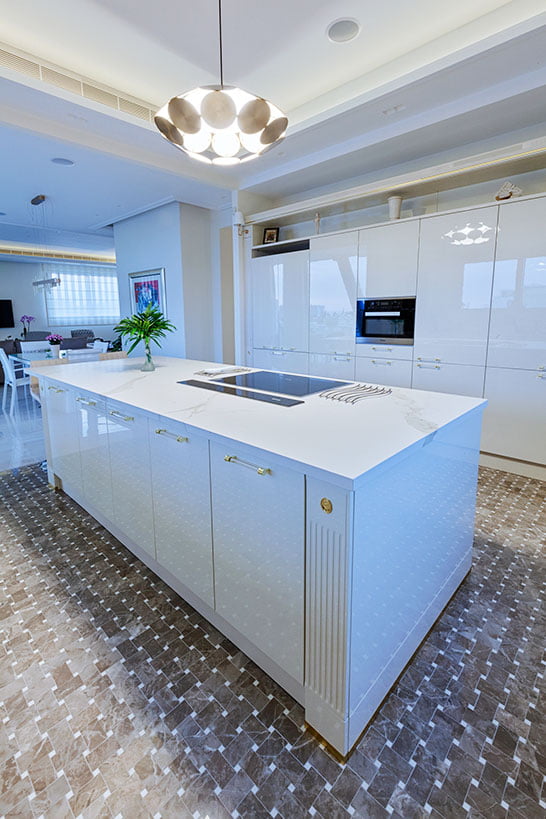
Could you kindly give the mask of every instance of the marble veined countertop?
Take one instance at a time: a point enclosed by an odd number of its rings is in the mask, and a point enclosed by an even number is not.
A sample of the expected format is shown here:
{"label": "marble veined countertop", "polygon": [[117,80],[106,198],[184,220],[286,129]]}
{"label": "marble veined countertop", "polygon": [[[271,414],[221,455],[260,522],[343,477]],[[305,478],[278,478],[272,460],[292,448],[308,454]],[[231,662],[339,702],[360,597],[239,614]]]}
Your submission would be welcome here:
{"label": "marble veined countertop", "polygon": [[303,403],[290,408],[178,384],[180,380],[193,378],[209,380],[195,374],[204,368],[223,366],[209,362],[154,356],[156,370],[150,373],[140,372],[144,358],[130,358],[80,363],[30,370],[32,374],[178,421],[200,430],[262,449],[332,477],[336,476],[345,485],[352,484],[365,473],[404,453],[408,448],[422,445],[438,430],[470,412],[484,408],[487,402],[479,398],[392,387],[390,395],[365,399],[353,405],[327,400],[317,394],[303,397]]}

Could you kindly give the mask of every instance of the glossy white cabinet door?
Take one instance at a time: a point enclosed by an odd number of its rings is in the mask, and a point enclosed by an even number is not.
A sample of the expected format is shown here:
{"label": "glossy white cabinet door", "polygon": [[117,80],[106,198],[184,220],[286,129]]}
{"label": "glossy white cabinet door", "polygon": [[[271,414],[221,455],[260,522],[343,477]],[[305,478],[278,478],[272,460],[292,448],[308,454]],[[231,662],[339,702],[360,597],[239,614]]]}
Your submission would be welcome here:
{"label": "glossy white cabinet door", "polygon": [[493,287],[493,292],[487,363],[492,366],[531,369],[546,365],[546,198],[510,203],[499,207],[499,230]]}
{"label": "glossy white cabinet door", "polygon": [[356,290],[358,259],[358,231],[338,235],[312,238],[310,242],[310,306],[309,329],[309,352],[347,355],[354,353],[356,326]]}
{"label": "glossy white cabinet door", "polygon": [[423,219],[421,225],[417,290],[414,357],[437,358],[448,363],[485,365],[486,354],[498,207],[491,207]]}
{"label": "glossy white cabinet door", "polygon": [[[211,462],[216,611],[297,681],[303,683],[304,571],[304,515],[305,501],[304,476],[288,468],[271,464],[268,453],[250,447],[210,442]],[[257,469],[272,470],[259,475]]]}
{"label": "glossy white cabinet door", "polygon": [[253,347],[280,348],[291,350],[306,351],[308,342],[309,258],[309,250],[273,255],[253,259],[251,271],[252,279],[251,283],[253,310]]}
{"label": "glossy white cabinet door", "polygon": [[418,389],[479,397],[483,395],[485,368],[480,366],[438,363],[414,362],[412,381],[412,388]]}
{"label": "glossy white cabinet door", "polygon": [[295,373],[307,374],[308,370],[308,354],[301,352],[289,352],[277,350],[255,350],[253,352],[253,367],[277,371]]}
{"label": "glossy white cabinet door", "polygon": [[153,504],[157,561],[213,609],[214,605],[211,518],[209,476],[209,455],[207,439],[188,431],[185,426],[164,418],[149,421]]}
{"label": "glossy white cabinet door", "polygon": [[83,491],[79,439],[78,413],[76,408],[74,392],[64,387],[46,383],[44,393],[47,404],[47,413],[53,471],[62,481],[66,488],[81,496]]}
{"label": "glossy white cabinet door", "polygon": [[355,369],[355,380],[390,386],[397,386],[407,388],[411,388],[412,374],[412,362],[408,361],[392,359],[387,359],[357,358]]}
{"label": "glossy white cabinet door", "polygon": [[546,372],[488,367],[486,375],[484,396],[489,402],[484,414],[484,424],[481,447],[483,451],[540,464],[546,465]]}
{"label": "glossy white cabinet door", "polygon": [[353,355],[338,355],[316,354],[311,353],[309,356],[309,374],[331,378],[336,378],[354,381],[355,361]]}
{"label": "glossy white cabinet door", "polygon": [[413,345],[377,344],[357,344],[355,355],[359,357],[381,359],[392,359],[409,361],[411,362],[413,358]]}
{"label": "glossy white cabinet door", "polygon": [[419,239],[419,220],[406,222],[402,221],[380,226],[359,230],[358,298],[414,297],[416,293],[417,266]]}
{"label": "glossy white cabinet door", "polygon": [[91,394],[77,392],[76,396],[82,476],[83,496],[85,501],[110,521],[114,521],[113,512],[112,486],[105,399]]}
{"label": "glossy white cabinet door", "polygon": [[132,541],[153,557],[155,556],[149,446],[147,417],[126,406],[108,402],[107,408],[109,448],[110,452],[114,509],[114,521],[122,532]]}

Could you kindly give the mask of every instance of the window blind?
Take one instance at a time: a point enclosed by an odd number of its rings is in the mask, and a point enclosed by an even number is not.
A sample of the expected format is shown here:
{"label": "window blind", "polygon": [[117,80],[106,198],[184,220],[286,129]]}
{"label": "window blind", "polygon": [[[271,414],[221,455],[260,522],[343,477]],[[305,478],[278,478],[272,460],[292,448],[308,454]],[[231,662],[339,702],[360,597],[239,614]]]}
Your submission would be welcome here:
{"label": "window blind", "polygon": [[120,318],[118,283],[116,269],[110,266],[74,265],[76,264],[58,265],[45,264],[44,269],[47,278],[55,275],[61,278],[61,284],[45,292],[48,323],[53,326],[114,324],[118,322]]}

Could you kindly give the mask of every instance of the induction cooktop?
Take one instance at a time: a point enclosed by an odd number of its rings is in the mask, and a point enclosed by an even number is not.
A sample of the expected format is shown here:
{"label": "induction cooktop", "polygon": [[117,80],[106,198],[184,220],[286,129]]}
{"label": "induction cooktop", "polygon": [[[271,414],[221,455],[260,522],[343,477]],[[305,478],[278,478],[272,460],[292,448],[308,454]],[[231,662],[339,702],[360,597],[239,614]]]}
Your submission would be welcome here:
{"label": "induction cooktop", "polygon": [[235,387],[213,381],[208,382],[191,379],[183,381],[179,381],[178,383],[189,386],[197,387],[208,390],[274,404],[285,407],[289,407],[304,403],[303,401],[279,395],[272,395]]}
{"label": "induction cooktop", "polygon": [[221,383],[243,388],[266,391],[272,393],[278,393],[286,395],[304,396],[343,386],[348,386],[353,382],[337,381],[310,376],[306,376],[269,371],[253,372],[229,376],[223,378],[215,379],[215,383]]}

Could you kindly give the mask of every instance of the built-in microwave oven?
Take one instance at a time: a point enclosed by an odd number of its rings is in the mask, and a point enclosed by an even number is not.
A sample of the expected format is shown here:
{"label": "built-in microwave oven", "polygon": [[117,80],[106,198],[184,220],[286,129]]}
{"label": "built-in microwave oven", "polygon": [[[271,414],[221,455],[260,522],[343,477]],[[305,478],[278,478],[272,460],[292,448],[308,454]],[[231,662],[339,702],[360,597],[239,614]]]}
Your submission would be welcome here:
{"label": "built-in microwave oven", "polygon": [[357,304],[356,343],[362,343],[412,345],[414,340],[415,308],[416,299],[412,297],[405,297],[401,298],[359,299]]}

